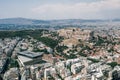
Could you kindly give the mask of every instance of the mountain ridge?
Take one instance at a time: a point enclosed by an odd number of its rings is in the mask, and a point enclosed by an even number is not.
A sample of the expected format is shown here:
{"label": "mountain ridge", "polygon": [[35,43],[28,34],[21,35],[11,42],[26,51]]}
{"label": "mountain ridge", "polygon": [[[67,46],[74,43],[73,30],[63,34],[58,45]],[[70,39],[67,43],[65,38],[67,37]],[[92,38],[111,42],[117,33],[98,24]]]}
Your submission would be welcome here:
{"label": "mountain ridge", "polygon": [[[84,23],[91,22],[89,23],[102,22],[110,22],[110,21],[111,20],[109,20],[95,19],[65,19],[51,20],[43,20],[35,19],[31,19],[19,17],[17,18],[8,18],[0,19],[0,24],[13,24],[26,25],[33,25],[46,24],[65,24],[78,23]],[[120,19],[114,19],[112,20],[111,21],[115,22],[118,21],[120,21]]]}

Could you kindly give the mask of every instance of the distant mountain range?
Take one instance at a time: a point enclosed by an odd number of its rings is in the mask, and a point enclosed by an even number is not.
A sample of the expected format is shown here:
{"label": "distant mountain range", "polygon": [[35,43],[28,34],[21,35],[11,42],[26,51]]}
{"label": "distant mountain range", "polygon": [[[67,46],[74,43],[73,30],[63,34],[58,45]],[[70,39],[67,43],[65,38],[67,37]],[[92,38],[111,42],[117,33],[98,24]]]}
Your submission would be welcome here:
{"label": "distant mountain range", "polygon": [[19,18],[8,18],[4,19],[0,19],[0,31],[3,30],[21,30],[36,29],[45,29],[52,30],[56,30],[69,27],[78,27],[82,29],[106,29],[117,28],[117,29],[119,28],[120,30],[120,19],[108,20],[102,20],[96,19],[92,20],[82,19],[69,19],[53,20],[39,20],[35,19]]}
{"label": "distant mountain range", "polygon": [[0,19],[0,24],[17,24],[26,25],[30,24],[28,25],[33,24],[41,24],[45,23],[46,24],[47,23],[48,25],[49,21],[39,20],[32,19],[22,18],[7,18],[5,19]]}
{"label": "distant mountain range", "polygon": [[[96,19],[92,20],[82,19],[69,19],[55,20],[40,20],[34,19],[20,18],[8,18],[4,19],[0,19],[0,24],[12,24],[25,25],[33,25],[46,24],[69,24],[82,23],[88,23],[101,22],[107,22],[110,20],[102,20]],[[120,19],[115,19],[111,21],[115,22],[116,21],[120,21]]]}

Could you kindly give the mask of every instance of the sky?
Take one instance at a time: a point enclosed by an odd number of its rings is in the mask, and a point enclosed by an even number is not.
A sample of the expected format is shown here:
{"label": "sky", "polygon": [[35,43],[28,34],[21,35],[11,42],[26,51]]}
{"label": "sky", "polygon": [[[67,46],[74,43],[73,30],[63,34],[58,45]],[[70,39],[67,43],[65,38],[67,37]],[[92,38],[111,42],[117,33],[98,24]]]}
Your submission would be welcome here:
{"label": "sky", "polygon": [[0,19],[7,18],[12,18],[21,17],[25,18],[40,19],[48,20],[57,19],[116,19],[120,18],[120,0],[0,0]]}

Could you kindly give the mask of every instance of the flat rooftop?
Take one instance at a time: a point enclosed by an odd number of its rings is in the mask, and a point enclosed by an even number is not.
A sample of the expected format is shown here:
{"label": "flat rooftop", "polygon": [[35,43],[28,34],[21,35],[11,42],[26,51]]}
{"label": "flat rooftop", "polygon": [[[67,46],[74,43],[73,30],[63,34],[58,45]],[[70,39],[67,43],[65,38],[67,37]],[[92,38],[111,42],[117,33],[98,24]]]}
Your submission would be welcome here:
{"label": "flat rooftop", "polygon": [[29,61],[33,61],[32,60],[31,58],[28,58],[24,56],[18,55],[20,56],[18,56],[20,60],[24,63]]}
{"label": "flat rooftop", "polygon": [[38,53],[34,52],[24,51],[23,52],[19,52],[18,55],[20,55],[30,58],[34,58],[41,57],[43,54],[43,52],[36,52]]}

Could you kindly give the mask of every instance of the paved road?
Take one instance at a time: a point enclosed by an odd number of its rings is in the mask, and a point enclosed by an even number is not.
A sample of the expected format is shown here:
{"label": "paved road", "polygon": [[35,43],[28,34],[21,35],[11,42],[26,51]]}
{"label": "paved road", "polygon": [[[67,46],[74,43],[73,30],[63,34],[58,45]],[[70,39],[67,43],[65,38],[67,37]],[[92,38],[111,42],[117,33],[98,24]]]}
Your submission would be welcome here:
{"label": "paved road", "polygon": [[0,75],[0,80],[4,80],[3,79]]}
{"label": "paved road", "polygon": [[19,41],[18,41],[14,47],[13,48],[11,52],[10,53],[10,54],[7,59],[4,66],[3,65],[3,69],[0,73],[0,78],[0,80],[4,80],[1,78],[4,76],[1,76],[1,75],[5,74],[5,73],[7,70],[10,63],[10,59],[9,58],[11,57],[14,50]]}

